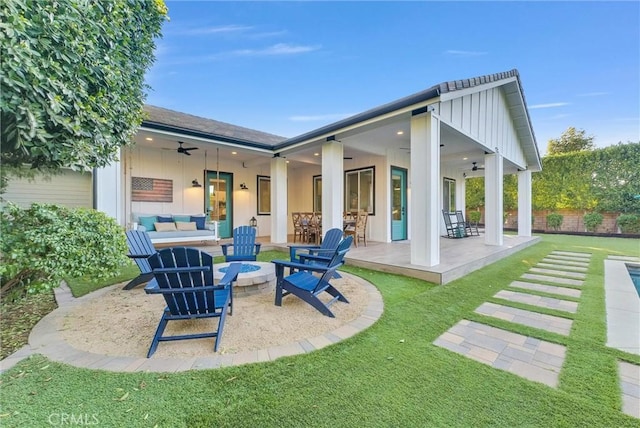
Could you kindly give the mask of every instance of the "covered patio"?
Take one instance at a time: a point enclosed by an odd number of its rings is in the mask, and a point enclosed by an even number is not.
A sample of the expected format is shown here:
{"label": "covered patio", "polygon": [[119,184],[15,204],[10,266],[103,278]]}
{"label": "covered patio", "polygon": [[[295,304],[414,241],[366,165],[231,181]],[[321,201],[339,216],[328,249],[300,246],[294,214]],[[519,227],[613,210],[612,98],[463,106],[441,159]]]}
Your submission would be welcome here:
{"label": "covered patio", "polygon": [[[495,262],[538,242],[541,238],[533,236],[504,235],[503,246],[490,246],[485,244],[483,233],[479,236],[473,236],[461,239],[440,238],[440,246],[441,256],[439,265],[428,267],[410,263],[410,253],[411,249],[409,240],[389,242],[369,241],[366,246],[352,247],[347,254],[346,261],[348,265],[357,266],[375,270],[409,276],[442,285],[464,276],[476,270]],[[287,244],[271,243],[267,237],[258,238],[264,250],[274,249],[288,252],[288,245],[293,245],[293,236],[289,235]],[[223,255],[219,245],[202,248],[213,255]]]}

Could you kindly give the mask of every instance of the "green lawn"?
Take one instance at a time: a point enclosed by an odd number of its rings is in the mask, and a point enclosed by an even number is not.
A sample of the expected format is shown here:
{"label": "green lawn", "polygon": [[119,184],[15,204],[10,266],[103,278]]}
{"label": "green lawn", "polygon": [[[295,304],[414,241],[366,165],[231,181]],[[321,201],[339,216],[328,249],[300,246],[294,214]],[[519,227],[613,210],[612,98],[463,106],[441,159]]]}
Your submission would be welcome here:
{"label": "green lawn", "polygon": [[[304,426],[351,427],[503,426],[568,427],[638,427],[639,421],[622,413],[615,361],[620,358],[640,365],[640,357],[604,347],[606,336],[603,279],[603,260],[607,254],[638,254],[639,240],[548,235],[538,244],[444,286],[437,286],[410,278],[351,267],[344,269],[370,281],[382,292],[385,305],[384,314],[374,326],[343,342],[306,355],[283,358],[273,362],[220,369],[167,374],[147,373],[113,373],[80,369],[52,362],[39,356],[28,359],[1,376],[0,426],[49,426],[49,416],[62,413],[87,417],[98,426],[121,427],[300,427]],[[569,338],[475,314],[473,310],[518,277],[550,252],[557,249],[592,253],[593,257],[577,313],[570,316],[575,320]],[[558,389],[554,389],[481,364],[433,345],[431,341],[462,319],[474,320],[565,345],[568,349]]]}

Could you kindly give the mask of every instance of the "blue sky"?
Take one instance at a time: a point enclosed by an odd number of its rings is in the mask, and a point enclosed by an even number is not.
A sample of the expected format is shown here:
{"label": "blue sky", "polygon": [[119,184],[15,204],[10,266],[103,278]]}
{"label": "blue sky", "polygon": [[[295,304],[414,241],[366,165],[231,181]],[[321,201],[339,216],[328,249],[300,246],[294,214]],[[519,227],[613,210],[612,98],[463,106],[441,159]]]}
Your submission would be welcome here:
{"label": "blue sky", "polygon": [[640,2],[259,2],[167,1],[170,20],[163,27],[163,38],[157,41],[156,62],[146,77],[151,88],[147,103],[287,137],[292,137],[447,81],[518,69],[539,147],[544,154],[549,138],[556,138],[571,125],[593,135],[597,146],[640,140]]}

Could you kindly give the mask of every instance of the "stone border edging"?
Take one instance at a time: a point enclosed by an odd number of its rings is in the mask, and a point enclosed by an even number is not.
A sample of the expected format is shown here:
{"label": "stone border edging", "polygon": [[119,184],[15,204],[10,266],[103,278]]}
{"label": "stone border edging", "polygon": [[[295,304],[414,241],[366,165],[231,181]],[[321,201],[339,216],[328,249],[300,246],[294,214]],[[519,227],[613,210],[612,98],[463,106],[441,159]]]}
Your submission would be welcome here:
{"label": "stone border edging", "polygon": [[365,311],[356,319],[324,334],[294,342],[265,349],[226,354],[215,354],[205,357],[175,358],[150,358],[123,356],[108,356],[79,350],[66,343],[59,333],[63,326],[64,317],[85,301],[97,298],[121,284],[106,287],[79,298],[74,298],[65,282],[54,290],[59,307],[40,320],[32,330],[29,337],[29,344],[17,351],[0,362],[0,372],[4,372],[26,357],[39,353],[54,361],[81,368],[96,369],[118,372],[177,372],[195,369],[208,369],[262,362],[273,361],[281,357],[301,354],[318,350],[353,336],[371,326],[381,317],[384,307],[382,297],[377,288],[367,281],[349,273],[341,272],[342,275],[366,288],[369,301]]}

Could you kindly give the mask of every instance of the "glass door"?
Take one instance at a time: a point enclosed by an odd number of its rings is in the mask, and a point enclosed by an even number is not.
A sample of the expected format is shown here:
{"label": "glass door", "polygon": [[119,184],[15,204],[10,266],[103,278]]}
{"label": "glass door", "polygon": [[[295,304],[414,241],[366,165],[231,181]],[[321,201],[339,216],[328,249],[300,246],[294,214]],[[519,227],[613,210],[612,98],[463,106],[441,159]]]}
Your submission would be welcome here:
{"label": "glass door", "polygon": [[209,221],[218,221],[218,232],[220,238],[228,238],[232,237],[233,224],[232,221],[233,215],[232,192],[233,176],[229,173],[219,173],[207,171],[207,179],[205,187],[205,207]]}
{"label": "glass door", "polygon": [[392,167],[391,172],[391,240],[407,240],[407,212],[406,214],[407,199],[406,195],[407,191],[406,187],[407,179],[407,170],[402,168]]}

